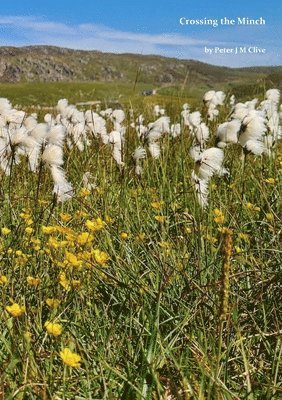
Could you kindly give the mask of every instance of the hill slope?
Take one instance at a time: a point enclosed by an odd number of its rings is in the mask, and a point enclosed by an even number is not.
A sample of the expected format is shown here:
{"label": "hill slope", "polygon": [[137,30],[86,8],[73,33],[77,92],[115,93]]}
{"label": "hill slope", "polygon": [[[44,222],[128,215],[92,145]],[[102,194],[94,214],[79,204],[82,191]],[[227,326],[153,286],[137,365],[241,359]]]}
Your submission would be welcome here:
{"label": "hill slope", "polygon": [[206,86],[220,83],[248,81],[267,77],[270,75],[276,77],[277,82],[282,78],[282,67],[266,67],[244,68],[239,69],[215,66],[192,60],[182,60],[151,55],[121,54],[104,53],[96,51],[88,51],[74,50],[49,46],[29,46],[20,48],[12,47],[0,47],[0,82],[23,82],[44,81],[48,82],[67,81],[114,81],[133,82],[137,79],[141,82],[158,86],[178,84],[189,81],[193,85],[202,84]]}

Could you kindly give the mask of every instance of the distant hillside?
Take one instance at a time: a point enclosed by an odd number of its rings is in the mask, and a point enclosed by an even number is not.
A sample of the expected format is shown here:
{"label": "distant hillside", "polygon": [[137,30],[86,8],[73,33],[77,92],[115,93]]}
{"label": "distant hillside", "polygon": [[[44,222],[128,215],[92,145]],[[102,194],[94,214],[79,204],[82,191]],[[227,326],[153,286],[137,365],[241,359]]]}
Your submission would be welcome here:
{"label": "distant hillside", "polygon": [[274,84],[281,84],[282,79],[282,67],[231,68],[215,66],[192,60],[182,60],[151,55],[121,54],[104,53],[96,51],[88,51],[74,50],[49,46],[29,46],[20,48],[12,47],[0,47],[0,82],[5,83],[27,82],[90,81],[100,82],[105,81],[121,81],[125,83],[135,82],[144,83],[158,87],[185,84],[193,86],[201,85],[208,87],[219,83],[223,84],[233,82],[239,84],[264,79],[272,80]]}

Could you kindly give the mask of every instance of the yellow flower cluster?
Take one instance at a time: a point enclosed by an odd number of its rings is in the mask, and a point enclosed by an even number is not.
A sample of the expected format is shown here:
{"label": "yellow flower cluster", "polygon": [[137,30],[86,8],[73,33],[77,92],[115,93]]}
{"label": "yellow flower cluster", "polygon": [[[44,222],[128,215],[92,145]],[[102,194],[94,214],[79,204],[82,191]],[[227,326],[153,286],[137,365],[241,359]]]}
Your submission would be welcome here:
{"label": "yellow flower cluster", "polygon": [[80,367],[81,358],[82,357],[77,354],[73,352],[68,348],[64,348],[60,353],[60,356],[63,362],[68,366],[76,368]]}
{"label": "yellow flower cluster", "polygon": [[16,303],[15,303],[10,306],[6,306],[6,311],[7,309],[8,313],[14,317],[18,317],[22,316],[25,312],[26,311],[25,307],[20,305]]}
{"label": "yellow flower cluster", "polygon": [[254,212],[258,212],[260,211],[260,207],[259,207],[255,205],[250,202],[246,202],[248,203],[245,203],[245,208],[249,210]]}
{"label": "yellow flower cluster", "polygon": [[63,330],[62,325],[61,325],[58,323],[53,323],[49,321],[46,321],[44,325],[45,328],[48,334],[49,334],[56,337],[62,334]]}
{"label": "yellow flower cluster", "polygon": [[91,220],[87,220],[85,224],[87,229],[93,232],[99,231],[101,230],[105,227],[106,223],[99,217],[97,219]]}
{"label": "yellow flower cluster", "polygon": [[27,280],[27,284],[31,286],[37,286],[41,283],[41,279],[40,278],[36,278],[31,276],[28,276],[26,280]]}
{"label": "yellow flower cluster", "polygon": [[4,275],[0,275],[0,285],[4,285],[8,283],[8,278]]}
{"label": "yellow flower cluster", "polygon": [[160,223],[164,223],[166,221],[166,217],[161,215],[157,215],[153,218],[156,218],[154,219]]}
{"label": "yellow flower cluster", "polygon": [[221,210],[220,210],[217,208],[215,208],[213,212],[214,214],[214,220],[217,224],[222,225],[224,223],[225,219],[224,215]]}

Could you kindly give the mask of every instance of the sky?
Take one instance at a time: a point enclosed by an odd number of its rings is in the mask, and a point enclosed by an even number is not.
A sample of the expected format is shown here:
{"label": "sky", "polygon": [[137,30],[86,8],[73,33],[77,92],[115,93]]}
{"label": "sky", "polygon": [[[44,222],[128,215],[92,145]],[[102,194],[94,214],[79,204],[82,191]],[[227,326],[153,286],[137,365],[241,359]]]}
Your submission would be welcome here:
{"label": "sky", "polygon": [[[98,0],[15,0],[11,1],[3,0],[0,3],[0,46],[51,45],[79,49],[119,53],[155,54],[183,59],[194,59],[212,64],[239,67],[259,65],[282,65],[282,0],[258,0],[158,0]],[[256,20],[262,19],[266,22],[258,25],[238,25],[238,18],[245,18]],[[195,25],[195,20],[205,20],[218,21],[218,27],[209,24]],[[223,25],[220,20],[225,17],[235,21],[233,25]]]}

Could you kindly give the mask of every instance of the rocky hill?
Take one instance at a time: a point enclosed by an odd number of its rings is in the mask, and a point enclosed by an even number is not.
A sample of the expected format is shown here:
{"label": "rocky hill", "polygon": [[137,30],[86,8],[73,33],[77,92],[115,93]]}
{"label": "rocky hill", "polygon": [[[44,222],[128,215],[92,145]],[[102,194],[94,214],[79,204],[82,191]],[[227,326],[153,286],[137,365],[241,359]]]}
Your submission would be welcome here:
{"label": "rocky hill", "polygon": [[262,78],[272,76],[281,83],[282,67],[267,67],[245,68],[239,69],[215,66],[192,60],[182,60],[151,55],[121,54],[104,53],[96,51],[88,51],[74,50],[49,46],[29,46],[20,48],[12,47],[0,47],[0,82],[28,82],[39,81],[43,82],[72,81],[105,81],[142,82],[160,86],[178,84],[188,79],[196,85],[200,83],[206,85],[220,83]]}

